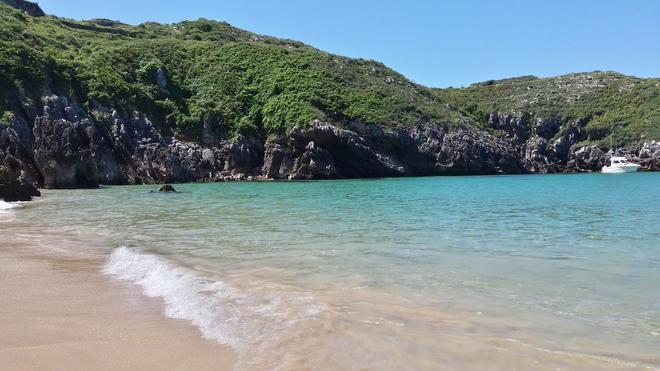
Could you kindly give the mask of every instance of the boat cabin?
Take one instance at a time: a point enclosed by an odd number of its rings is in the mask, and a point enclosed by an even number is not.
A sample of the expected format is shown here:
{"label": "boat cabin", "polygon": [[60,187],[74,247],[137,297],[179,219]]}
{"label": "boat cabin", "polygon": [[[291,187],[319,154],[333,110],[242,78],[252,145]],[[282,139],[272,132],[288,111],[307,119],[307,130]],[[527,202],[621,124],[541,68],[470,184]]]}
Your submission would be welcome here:
{"label": "boat cabin", "polygon": [[628,163],[631,162],[624,157],[612,157],[610,161],[611,165],[623,165]]}

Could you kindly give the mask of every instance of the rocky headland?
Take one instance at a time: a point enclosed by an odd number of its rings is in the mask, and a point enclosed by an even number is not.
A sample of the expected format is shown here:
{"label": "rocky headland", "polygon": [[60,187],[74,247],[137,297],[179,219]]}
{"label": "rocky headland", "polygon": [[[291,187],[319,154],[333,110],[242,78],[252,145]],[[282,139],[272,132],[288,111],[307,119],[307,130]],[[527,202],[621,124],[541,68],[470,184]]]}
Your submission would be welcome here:
{"label": "rocky headland", "polygon": [[[102,185],[232,181],[239,180],[294,180],[441,175],[468,175],[579,172],[597,171],[607,162],[612,153],[603,151],[596,146],[577,146],[584,138],[583,125],[579,120],[567,123],[569,128],[557,139],[550,141],[562,125],[552,120],[535,119],[529,133],[521,119],[504,114],[493,113],[490,119],[504,130],[505,136],[500,139],[484,131],[466,126],[451,132],[441,125],[430,125],[394,130],[384,130],[374,125],[359,123],[336,124],[314,121],[283,134],[263,138],[242,136],[235,140],[207,137],[204,144],[185,141],[161,135],[145,115],[138,112],[123,118],[115,111],[102,112],[103,120],[72,105],[66,97],[48,96],[42,98],[43,106],[38,106],[25,96],[18,96],[9,127],[0,125],[0,173],[3,196],[10,200],[23,200],[39,194],[35,187],[58,188],[87,188]],[[642,164],[645,170],[660,170],[660,143],[651,141],[621,151]]]}
{"label": "rocky headland", "polygon": [[[27,200],[39,194],[38,188],[87,188],[105,185],[252,180],[297,180],[413,176],[588,172],[599,170],[615,151],[606,143],[621,132],[627,134],[617,152],[641,164],[644,170],[660,170],[660,142],[656,136],[660,123],[654,114],[638,125],[635,111],[623,118],[631,125],[608,126],[607,118],[590,112],[537,109],[549,104],[578,105],[605,94],[634,94],[635,84],[652,90],[649,104],[655,107],[659,83],[615,74],[613,80],[601,73],[572,75],[567,93],[558,90],[559,83],[543,79],[490,82],[464,89],[431,90],[411,83],[378,64],[337,58],[303,46],[273,39],[288,51],[299,47],[301,55],[335,59],[342,75],[349,67],[385,100],[383,104],[359,98],[360,89],[345,92],[353,101],[317,90],[318,97],[298,102],[299,95],[287,95],[277,85],[264,103],[259,101],[260,93],[252,88],[245,114],[235,121],[225,107],[243,107],[223,96],[225,105],[219,108],[200,98],[209,108],[201,111],[194,88],[207,89],[196,84],[183,88],[184,79],[173,71],[176,67],[147,63],[137,73],[123,71],[123,79],[137,90],[128,98],[114,98],[82,88],[85,64],[65,70],[67,78],[52,75],[61,71],[47,60],[41,79],[17,73],[5,79],[22,77],[26,83],[11,82],[2,86],[2,118],[0,124],[0,199]],[[128,26],[109,21],[73,22],[47,17],[24,1],[1,1],[29,13],[13,14],[12,22],[34,16],[68,32],[96,33],[116,45],[142,37]],[[259,48],[270,40],[248,34],[245,40],[232,41],[231,46]],[[292,115],[309,106],[288,107],[292,103],[309,104],[311,115]],[[1,41],[22,51],[22,41],[7,40]],[[518,89],[533,97],[510,93],[504,102],[502,92],[514,92]],[[612,86],[627,90],[612,93]],[[138,96],[145,89],[151,89],[145,97]],[[489,97],[491,90],[497,92],[497,98]],[[204,76],[206,84],[216,83]],[[236,31],[234,38],[244,37]]]}

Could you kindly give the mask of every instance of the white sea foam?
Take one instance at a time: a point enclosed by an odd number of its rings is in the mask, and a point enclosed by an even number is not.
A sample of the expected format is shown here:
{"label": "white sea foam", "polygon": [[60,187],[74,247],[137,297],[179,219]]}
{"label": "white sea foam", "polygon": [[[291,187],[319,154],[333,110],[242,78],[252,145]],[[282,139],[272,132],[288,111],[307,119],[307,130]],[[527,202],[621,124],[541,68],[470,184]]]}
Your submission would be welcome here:
{"label": "white sea foam", "polygon": [[15,219],[15,215],[13,215],[12,209],[14,209],[23,206],[21,205],[23,204],[14,202],[15,203],[11,203],[0,200],[0,221],[5,222],[12,221]]}
{"label": "white sea foam", "polygon": [[311,294],[294,290],[287,286],[261,282],[252,282],[240,287],[234,287],[208,274],[185,267],[152,254],[143,253],[124,247],[119,247],[108,258],[103,271],[120,279],[130,281],[140,285],[147,296],[162,298],[165,303],[165,313],[168,317],[190,321],[200,330],[204,337],[230,346],[236,350],[242,359],[249,355],[251,365],[255,363],[256,353],[264,355],[279,343],[296,336],[296,327],[304,327],[303,323],[317,318],[324,307],[317,304]]}
{"label": "white sea foam", "polygon": [[0,212],[5,212],[8,210],[18,207],[20,205],[17,203],[11,203],[3,201],[0,200]]}

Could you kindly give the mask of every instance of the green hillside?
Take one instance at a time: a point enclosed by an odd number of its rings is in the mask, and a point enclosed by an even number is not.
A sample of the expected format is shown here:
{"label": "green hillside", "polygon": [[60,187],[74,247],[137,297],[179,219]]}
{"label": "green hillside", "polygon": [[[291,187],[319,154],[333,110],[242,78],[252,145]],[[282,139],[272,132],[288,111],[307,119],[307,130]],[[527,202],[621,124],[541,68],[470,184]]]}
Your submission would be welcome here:
{"label": "green hillside", "polygon": [[[323,52],[301,43],[253,34],[220,22],[200,20],[168,25],[149,23],[133,26],[107,20],[75,21],[50,16],[34,17],[0,3],[0,98],[1,110],[7,110],[5,99],[23,87],[34,96],[47,92],[73,97],[81,107],[102,111],[104,107],[118,109],[127,114],[134,110],[147,112],[163,125],[163,131],[190,137],[199,135],[204,122],[216,122],[226,129],[229,135],[280,132],[316,118],[333,121],[359,120],[389,128],[435,121],[451,126],[463,120],[461,115],[449,109],[428,88],[414,84],[401,75],[377,62],[347,58]],[[166,86],[158,86],[159,75],[166,77]]]}
{"label": "green hillside", "polygon": [[612,72],[595,72],[574,74],[550,78],[540,78],[529,76],[479,83],[463,89],[438,89],[434,91],[438,98],[452,102],[465,114],[488,129],[488,117],[491,112],[498,112],[557,119],[563,122],[575,119],[582,119],[588,122],[586,129],[591,142],[608,148],[610,141],[622,144],[630,144],[646,139],[660,139],[660,79],[643,79],[627,76]]}
{"label": "green hillside", "polygon": [[435,122],[453,128],[460,124],[473,124],[495,132],[488,124],[489,113],[498,112],[527,117],[530,124],[535,117],[552,118],[564,122],[578,118],[587,121],[588,141],[606,147],[611,142],[630,144],[643,140],[660,139],[660,79],[641,79],[610,72],[574,74],[553,78],[522,77],[476,84],[465,89],[431,89],[413,83],[381,63],[333,55],[298,42],[259,35],[235,28],[226,23],[201,19],[169,25],[150,23],[133,26],[104,19],[77,21],[50,16],[35,17],[2,3],[30,4],[22,0],[0,0],[0,121],[6,121],[9,114],[7,100],[23,88],[34,98],[51,93],[71,97],[77,105],[105,116],[112,108],[128,116],[135,110],[148,114],[163,132],[193,139],[199,137],[205,124],[221,128],[230,139],[240,134],[264,135],[282,132],[315,119],[337,122],[361,121],[389,128]]}

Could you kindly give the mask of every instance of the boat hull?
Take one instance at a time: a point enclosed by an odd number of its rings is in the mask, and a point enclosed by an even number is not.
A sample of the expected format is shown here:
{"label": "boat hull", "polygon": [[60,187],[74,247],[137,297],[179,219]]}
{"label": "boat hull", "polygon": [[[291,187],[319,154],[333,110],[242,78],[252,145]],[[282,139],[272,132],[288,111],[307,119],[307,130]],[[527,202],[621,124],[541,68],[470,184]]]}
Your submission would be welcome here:
{"label": "boat hull", "polygon": [[634,164],[625,164],[627,165],[615,166],[606,166],[602,168],[602,173],[613,174],[633,173],[638,171],[640,167],[640,165]]}

